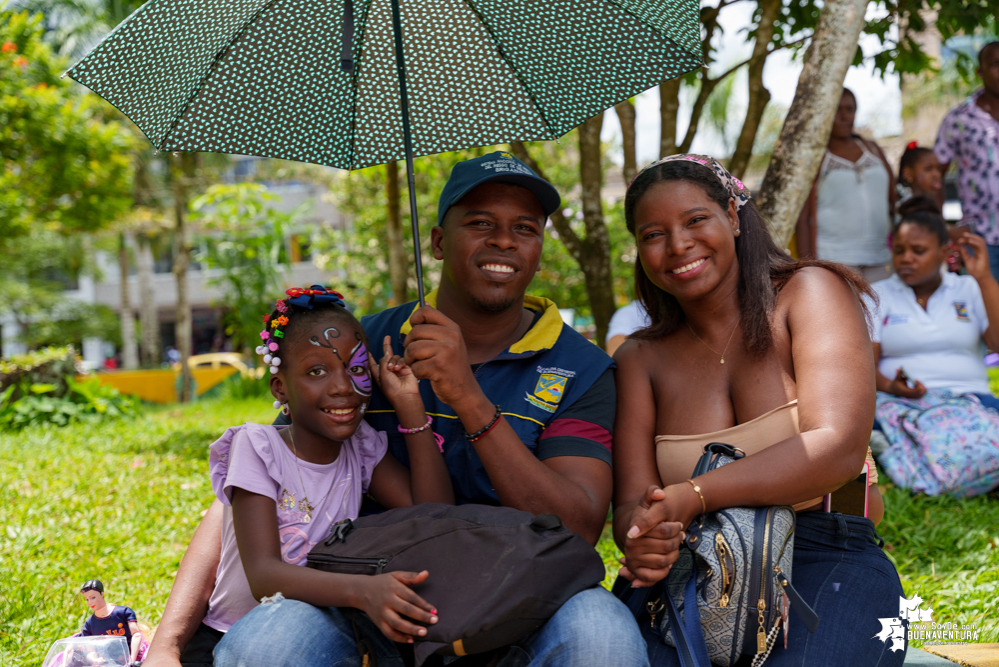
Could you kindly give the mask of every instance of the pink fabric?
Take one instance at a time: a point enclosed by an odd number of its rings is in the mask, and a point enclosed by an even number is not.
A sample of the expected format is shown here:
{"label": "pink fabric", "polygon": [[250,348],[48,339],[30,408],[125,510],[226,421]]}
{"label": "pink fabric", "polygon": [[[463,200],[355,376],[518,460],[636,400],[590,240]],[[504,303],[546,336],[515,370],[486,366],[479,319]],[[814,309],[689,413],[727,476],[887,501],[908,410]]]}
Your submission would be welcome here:
{"label": "pink fabric", "polygon": [[[209,464],[213,490],[224,506],[221,558],[205,624],[224,632],[258,604],[251,592],[240,560],[233,527],[231,501],[233,486],[273,499],[276,504],[282,557],[285,562],[304,566],[307,553],[328,534],[333,523],[358,516],[362,495],[368,488],[373,471],[387,451],[387,436],[362,421],[356,433],[342,445],[338,472],[338,460],[324,466],[297,460],[280,435],[278,427],[250,423],[228,429],[211,447]],[[311,521],[306,522],[307,513],[298,506],[304,496],[312,503]]]}

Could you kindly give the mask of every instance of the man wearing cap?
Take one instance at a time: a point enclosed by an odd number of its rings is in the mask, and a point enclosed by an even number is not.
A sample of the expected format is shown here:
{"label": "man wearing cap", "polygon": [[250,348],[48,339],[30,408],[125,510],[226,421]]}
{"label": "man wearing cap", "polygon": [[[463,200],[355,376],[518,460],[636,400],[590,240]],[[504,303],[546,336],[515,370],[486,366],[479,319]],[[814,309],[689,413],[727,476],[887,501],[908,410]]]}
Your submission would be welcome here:
{"label": "man wearing cap", "polygon": [[[524,294],[539,266],[547,217],[561,205],[556,189],[510,154],[497,152],[456,165],[439,199],[438,224],[431,234],[432,255],[443,262],[440,287],[427,295],[427,306],[409,303],[362,319],[369,340],[379,342],[387,335],[420,380],[424,404],[442,444],[458,503],[502,505],[538,514],[556,513],[565,525],[595,544],[601,535],[612,492],[610,445],[615,403],[612,360],[562,321],[554,302]],[[609,593],[600,587],[575,595],[543,627],[513,647],[499,665],[647,665],[645,648],[631,614]],[[344,659],[357,656],[355,636],[338,612],[318,614],[303,602],[280,600],[281,609],[258,607],[235,625],[215,650],[215,665],[252,664],[251,655],[267,655],[268,664],[285,664],[274,647],[276,622],[298,636],[308,637],[317,653]],[[390,404],[376,391],[365,417],[376,429],[389,434],[389,450],[405,464],[407,451]],[[193,633],[165,613],[159,632],[168,624],[171,636]],[[177,582],[195,580],[183,564]]]}

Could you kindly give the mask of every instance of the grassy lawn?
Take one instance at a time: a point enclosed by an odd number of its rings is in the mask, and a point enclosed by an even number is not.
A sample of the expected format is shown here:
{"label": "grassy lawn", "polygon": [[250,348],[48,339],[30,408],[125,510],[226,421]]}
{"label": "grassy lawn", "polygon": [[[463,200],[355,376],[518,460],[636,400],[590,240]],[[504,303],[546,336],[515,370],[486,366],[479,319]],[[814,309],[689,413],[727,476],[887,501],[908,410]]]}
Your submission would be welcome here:
{"label": "grassy lawn", "polygon": [[[146,623],[157,624],[183,551],[212,495],[207,475],[207,446],[229,426],[247,421],[270,421],[274,412],[265,399],[207,401],[178,408],[147,409],[144,418],[96,430],[90,426],[31,429],[18,434],[0,433],[0,627],[0,665],[38,665],[52,641],[75,632],[87,614],[77,591],[82,582],[95,576],[104,580],[109,601],[132,606]],[[887,551],[899,568],[907,594],[917,593],[934,607],[934,621],[978,625],[983,632],[980,641],[999,641],[999,501],[994,495],[963,501],[914,497],[898,489],[886,488],[887,518],[879,529],[888,543]],[[618,554],[607,532],[598,548],[610,566]]]}

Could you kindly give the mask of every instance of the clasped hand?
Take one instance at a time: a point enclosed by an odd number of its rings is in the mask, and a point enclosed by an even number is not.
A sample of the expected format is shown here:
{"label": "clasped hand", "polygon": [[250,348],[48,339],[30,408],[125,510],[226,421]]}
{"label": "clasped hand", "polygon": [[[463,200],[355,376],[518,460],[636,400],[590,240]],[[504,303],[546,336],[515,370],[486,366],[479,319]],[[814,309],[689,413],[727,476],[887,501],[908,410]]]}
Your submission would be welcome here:
{"label": "clasped hand", "polygon": [[654,485],[649,487],[629,518],[629,528],[625,541],[620,575],[631,582],[633,587],[648,587],[665,578],[679,555],[679,546],[685,538],[684,529],[697,513],[691,511],[681,485],[671,485],[663,489]]}

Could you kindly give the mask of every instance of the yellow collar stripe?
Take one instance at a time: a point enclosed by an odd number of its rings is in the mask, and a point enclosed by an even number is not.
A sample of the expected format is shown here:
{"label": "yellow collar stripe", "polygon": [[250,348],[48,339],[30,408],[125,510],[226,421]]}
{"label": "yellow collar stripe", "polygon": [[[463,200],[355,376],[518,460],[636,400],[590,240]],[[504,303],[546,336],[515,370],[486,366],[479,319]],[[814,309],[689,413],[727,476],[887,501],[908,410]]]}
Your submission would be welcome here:
{"label": "yellow collar stripe", "polygon": [[[528,331],[523,338],[515,343],[509,348],[509,352],[515,354],[553,348],[562,330],[563,321],[556,305],[553,301],[545,298],[525,295],[524,300],[524,307],[542,313],[541,317]],[[426,304],[436,308],[437,289],[425,295]],[[400,335],[407,335],[412,329],[409,317],[400,328]],[[413,306],[413,313],[419,307],[418,303]]]}

